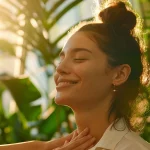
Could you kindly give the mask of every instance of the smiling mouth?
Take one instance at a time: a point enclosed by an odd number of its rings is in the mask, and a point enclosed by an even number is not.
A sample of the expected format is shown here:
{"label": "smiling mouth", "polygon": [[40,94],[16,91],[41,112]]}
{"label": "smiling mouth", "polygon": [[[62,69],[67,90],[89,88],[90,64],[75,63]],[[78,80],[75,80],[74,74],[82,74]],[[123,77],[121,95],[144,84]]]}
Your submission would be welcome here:
{"label": "smiling mouth", "polygon": [[65,81],[63,82],[59,82],[57,86],[56,85],[56,89],[65,88],[65,87],[69,87],[78,83],[79,82],[71,81]]}

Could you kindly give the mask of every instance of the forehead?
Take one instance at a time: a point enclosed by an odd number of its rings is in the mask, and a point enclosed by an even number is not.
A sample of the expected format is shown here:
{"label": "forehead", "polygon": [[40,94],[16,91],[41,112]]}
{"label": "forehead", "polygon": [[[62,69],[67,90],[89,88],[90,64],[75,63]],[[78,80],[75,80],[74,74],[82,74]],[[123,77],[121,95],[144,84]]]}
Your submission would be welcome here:
{"label": "forehead", "polygon": [[100,51],[96,43],[95,41],[94,43],[94,39],[93,41],[89,33],[83,32],[77,32],[71,36],[65,45],[63,49],[64,53],[65,52],[71,51],[71,49],[81,48],[88,49],[92,51],[98,51],[96,52]]}

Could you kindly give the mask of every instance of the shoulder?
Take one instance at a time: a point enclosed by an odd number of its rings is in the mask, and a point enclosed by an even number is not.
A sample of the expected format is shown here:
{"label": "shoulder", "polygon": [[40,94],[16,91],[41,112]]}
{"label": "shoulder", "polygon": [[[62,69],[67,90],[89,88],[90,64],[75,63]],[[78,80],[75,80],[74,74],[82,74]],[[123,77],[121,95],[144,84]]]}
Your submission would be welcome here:
{"label": "shoulder", "polygon": [[133,132],[128,132],[120,141],[116,146],[115,150],[150,150],[150,143],[147,142],[143,139],[137,134]]}

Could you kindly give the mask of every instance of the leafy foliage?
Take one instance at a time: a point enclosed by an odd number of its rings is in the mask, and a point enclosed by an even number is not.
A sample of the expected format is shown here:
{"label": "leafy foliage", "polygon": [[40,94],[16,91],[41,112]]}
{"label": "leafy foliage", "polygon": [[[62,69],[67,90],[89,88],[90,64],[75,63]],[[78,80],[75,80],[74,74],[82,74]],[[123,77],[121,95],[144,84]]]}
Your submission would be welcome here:
{"label": "leafy foliage", "polygon": [[[19,43],[14,38],[12,43],[11,39],[0,38],[0,46],[1,52],[10,54],[15,56],[15,49],[20,46],[23,50],[23,54],[27,54],[30,51],[35,53],[39,59],[39,63],[41,66],[46,68],[45,72],[48,78],[52,76],[52,73],[49,74],[48,69],[49,65],[54,65],[54,61],[57,57],[60,50],[57,45],[59,41],[65,37],[69,29],[61,35],[52,43],[50,39],[49,34],[56,23],[67,13],[74,7],[83,1],[81,0],[75,1],[71,1],[67,4],[65,0],[59,0],[53,3],[50,9],[46,9],[47,4],[51,1],[48,0],[10,0],[6,0],[0,7],[0,22],[4,25],[0,28],[0,32],[7,32],[14,37],[23,39],[23,42]],[[48,140],[54,136],[56,132],[63,133],[61,130],[63,122],[69,123],[68,114],[72,114],[72,112],[69,108],[49,104],[46,110],[42,111],[41,104],[34,105],[33,103],[42,96],[41,92],[32,82],[28,76],[10,77],[12,76],[2,75],[0,80],[11,93],[14,99],[18,109],[12,114],[6,115],[3,105],[3,101],[1,100],[1,105],[0,109],[1,115],[0,121],[1,120],[1,136],[0,143],[11,143],[30,140],[34,139],[43,140]],[[26,70],[25,66],[26,56],[25,55],[20,58],[21,63],[24,63],[24,70]],[[68,125],[66,131],[70,132],[74,129]],[[63,4],[65,9],[59,9]],[[45,117],[43,117],[43,113],[49,114]],[[49,97],[49,93],[47,93],[46,97]],[[55,13],[57,9],[58,13]]]}
{"label": "leafy foliage", "polygon": [[[4,25],[0,27],[0,32],[7,32],[11,35],[13,35],[13,41],[9,40],[11,39],[0,38],[0,49],[2,53],[8,53],[11,55],[15,56],[15,50],[17,47],[21,47],[23,52],[20,60],[23,65],[23,70],[26,70],[26,54],[29,52],[33,52],[37,55],[41,68],[46,68],[45,71],[48,79],[52,76],[52,73],[49,73],[49,66],[55,67],[54,60],[57,58],[60,51],[58,44],[67,34],[71,27],[70,27],[60,35],[53,41],[51,41],[50,33],[52,32],[53,28],[61,18],[73,8],[79,5],[84,1],[78,0],[70,1],[70,3],[66,3],[66,0],[57,0],[50,4],[51,0],[5,0],[4,4],[0,6],[0,23]],[[22,77],[22,74],[18,77],[13,77],[4,75],[0,77],[1,84],[0,85],[0,138],[0,144],[7,143],[11,143],[31,140],[35,139],[42,140],[48,140],[56,136],[58,132],[60,136],[67,132],[71,132],[75,127],[75,123],[70,120],[69,115],[72,115],[72,112],[69,108],[60,106],[56,106],[52,98],[49,98],[49,93],[45,92],[46,93],[46,97],[52,101],[52,104],[48,103],[47,109],[43,111],[40,104],[33,105],[43,94],[32,82],[28,76]],[[17,106],[15,112],[6,115],[5,111],[6,111],[3,105],[2,95],[8,88],[14,99]],[[142,136],[144,139],[150,142],[149,134],[150,126],[148,122],[147,123]],[[144,90],[146,94],[145,98],[149,99],[149,86],[148,86],[142,90]],[[150,37],[148,33],[145,37],[149,50],[150,46],[149,42]],[[146,51],[145,54],[150,63],[150,55],[148,51]],[[23,42],[18,43],[16,38],[21,38]],[[145,26],[145,30],[150,31],[150,26]],[[47,9],[48,3],[51,7]],[[150,116],[150,114],[148,113],[145,115]],[[147,0],[148,4],[149,6],[149,1]],[[150,15],[150,12],[146,13]],[[64,122],[66,124],[64,127]]]}

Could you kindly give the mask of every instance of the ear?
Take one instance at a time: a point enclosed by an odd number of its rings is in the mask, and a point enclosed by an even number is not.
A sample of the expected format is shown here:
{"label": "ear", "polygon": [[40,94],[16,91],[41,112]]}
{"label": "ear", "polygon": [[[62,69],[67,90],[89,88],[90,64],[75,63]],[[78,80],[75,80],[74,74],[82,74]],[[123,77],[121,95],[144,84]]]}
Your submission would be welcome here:
{"label": "ear", "polygon": [[121,65],[115,68],[114,73],[113,80],[113,84],[117,86],[118,86],[126,82],[131,72],[131,68],[128,64],[125,64]]}

